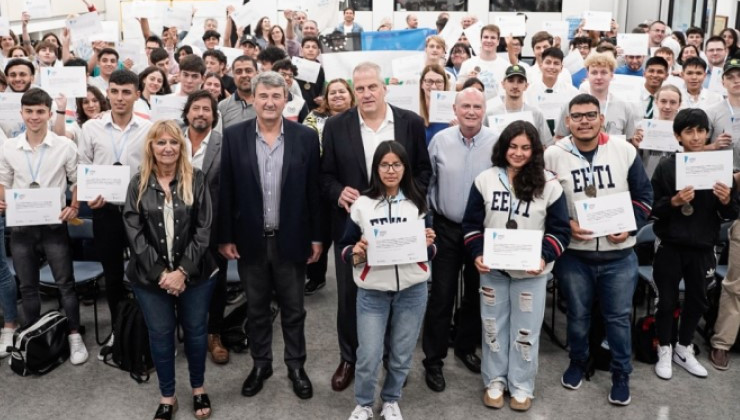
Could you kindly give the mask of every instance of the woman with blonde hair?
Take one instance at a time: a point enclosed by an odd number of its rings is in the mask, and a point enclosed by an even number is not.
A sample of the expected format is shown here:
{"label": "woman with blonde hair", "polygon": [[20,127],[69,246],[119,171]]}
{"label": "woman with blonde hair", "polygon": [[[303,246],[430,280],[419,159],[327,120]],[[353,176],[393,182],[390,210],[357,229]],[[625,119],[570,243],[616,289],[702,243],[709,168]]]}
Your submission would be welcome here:
{"label": "woman with blonde hair", "polygon": [[449,90],[450,82],[447,72],[443,69],[441,65],[435,64],[425,65],[422,71],[419,84],[420,88],[419,92],[420,102],[420,114],[424,120],[426,131],[426,143],[428,145],[434,135],[443,129],[449,127],[450,123],[432,122],[429,121],[431,91],[444,91]]}
{"label": "woman with blonde hair", "polygon": [[132,254],[126,271],[148,328],[152,358],[158,375],[161,398],[154,419],[171,420],[178,406],[175,394],[175,330],[178,319],[182,327],[193,398],[193,412],[197,419],[209,418],[212,412],[210,401],[203,387],[207,344],[207,316],[215,279],[216,263],[208,248],[211,224],[211,203],[204,174],[192,166],[188,157],[184,136],[174,121],[166,120],[154,123],[147,135],[140,172],[131,179],[123,212],[124,223]]}

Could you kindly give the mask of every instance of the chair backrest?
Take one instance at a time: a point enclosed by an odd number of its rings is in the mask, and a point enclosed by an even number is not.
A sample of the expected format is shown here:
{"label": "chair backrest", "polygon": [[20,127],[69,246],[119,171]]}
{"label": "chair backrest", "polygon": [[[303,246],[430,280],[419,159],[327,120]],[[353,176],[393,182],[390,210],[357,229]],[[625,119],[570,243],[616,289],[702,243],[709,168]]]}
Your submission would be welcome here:
{"label": "chair backrest", "polygon": [[653,223],[648,223],[639,230],[636,236],[636,245],[651,243],[654,243],[656,239],[653,229]]}
{"label": "chair backrest", "polygon": [[67,223],[70,238],[74,240],[81,240],[88,239],[92,240],[94,238],[93,231],[93,219],[77,219],[83,222],[77,225],[72,223]]}
{"label": "chair backrest", "polygon": [[720,244],[726,244],[729,240],[729,229],[734,222],[735,221],[732,221],[722,222],[720,230],[719,239]]}

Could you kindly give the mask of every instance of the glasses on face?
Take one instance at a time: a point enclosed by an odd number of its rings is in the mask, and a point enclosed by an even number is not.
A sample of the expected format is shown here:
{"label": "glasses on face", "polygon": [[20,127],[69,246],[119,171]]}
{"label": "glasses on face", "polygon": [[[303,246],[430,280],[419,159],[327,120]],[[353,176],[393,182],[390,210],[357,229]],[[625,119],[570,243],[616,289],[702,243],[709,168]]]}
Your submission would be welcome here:
{"label": "glasses on face", "polygon": [[596,120],[599,115],[599,111],[589,111],[591,112],[579,113],[570,113],[570,119],[576,122],[580,122],[584,117],[589,121],[593,121]]}
{"label": "glasses on face", "polygon": [[427,86],[444,86],[444,80],[443,80],[423,79],[423,84]]}
{"label": "glasses on face", "polygon": [[392,168],[394,172],[399,172],[404,169],[404,165],[401,163],[396,162],[398,163],[391,164],[383,163],[379,164],[379,170],[382,172],[386,173],[390,172],[391,167]]}
{"label": "glasses on face", "polygon": [[293,79],[293,77],[294,77],[292,73],[282,72],[280,72],[280,75],[284,77],[283,78],[287,80],[288,79]]}

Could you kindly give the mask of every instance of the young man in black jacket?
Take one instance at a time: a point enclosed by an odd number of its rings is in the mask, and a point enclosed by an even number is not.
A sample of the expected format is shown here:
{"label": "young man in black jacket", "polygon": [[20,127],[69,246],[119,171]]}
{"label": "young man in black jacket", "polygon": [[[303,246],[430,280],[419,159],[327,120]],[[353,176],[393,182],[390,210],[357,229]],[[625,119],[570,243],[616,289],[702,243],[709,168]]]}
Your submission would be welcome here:
{"label": "young man in black jacket", "polygon": [[[707,377],[707,371],[695,358],[692,343],[694,332],[701,317],[707,308],[706,284],[713,279],[716,262],[713,248],[718,239],[722,221],[737,218],[740,205],[737,194],[733,188],[720,182],[715,183],[712,190],[696,190],[690,185],[676,192],[676,154],[660,161],[652,178],[652,184],[655,198],[651,217],[655,219],[654,230],[660,241],[653,263],[653,274],[660,298],[657,309],[656,322],[659,345],[658,352],[659,360],[655,367],[656,374],[663,379],[670,379],[672,375],[672,361],[697,377]],[[700,152],[704,150],[709,126],[707,115],[703,110],[694,108],[680,111],[675,118],[673,125],[674,134],[686,152]],[[677,305],[681,278],[685,284],[685,301],[681,315],[678,339],[675,349],[671,348],[673,313]]]}

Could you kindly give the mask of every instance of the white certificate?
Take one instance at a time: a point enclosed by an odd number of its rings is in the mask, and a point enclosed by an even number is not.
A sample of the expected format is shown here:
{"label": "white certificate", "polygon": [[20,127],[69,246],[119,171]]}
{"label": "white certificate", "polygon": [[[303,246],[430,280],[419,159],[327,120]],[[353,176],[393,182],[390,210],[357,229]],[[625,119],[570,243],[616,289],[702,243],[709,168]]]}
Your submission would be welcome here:
{"label": "white certificate", "polygon": [[178,28],[178,31],[184,31],[188,30],[192,25],[192,10],[181,8],[171,7],[167,7],[164,14],[163,21],[163,25],[167,27],[174,27]]}
{"label": "white certificate", "polygon": [[61,192],[59,187],[52,188],[24,189],[5,189],[6,213],[6,226],[27,226],[57,224],[61,223],[59,217],[61,213]]}
{"label": "white certificate", "polygon": [[648,54],[649,44],[648,34],[617,33],[617,44],[623,51],[623,55],[642,56]]}
{"label": "white certificate", "polygon": [[243,49],[238,48],[222,47],[217,48],[222,51],[227,58],[227,68],[231,68],[233,61],[237,58],[244,55]]}
{"label": "white certificate", "polygon": [[483,263],[492,269],[511,270],[535,270],[540,268],[543,232],[539,230],[513,229],[494,229],[486,228],[484,239]]}
{"label": "white certificate", "polygon": [[9,23],[8,19],[5,17],[0,17],[0,36],[9,36],[9,29],[10,31]]}
{"label": "white certificate", "polygon": [[589,236],[600,237],[618,233],[636,231],[636,223],[630,193],[628,192],[621,192],[621,193],[599,196],[582,200],[576,201],[575,205],[578,221],[580,228],[594,232]]}
{"label": "white certificate", "polygon": [[145,53],[145,45],[142,40],[134,39],[127,39],[119,43],[117,50],[120,55],[121,60],[131,59],[134,63],[135,66],[145,66],[149,63]]}
{"label": "white certificate", "polygon": [[643,138],[639,146],[642,149],[662,151],[673,152],[682,149],[675,137],[673,130],[673,122],[664,120],[649,120],[647,119],[642,121],[643,133]]}
{"label": "white certificate", "polygon": [[85,71],[85,67],[73,66],[68,67],[46,67],[39,69],[40,73],[40,87],[46,91],[52,98],[56,98],[63,94],[68,98],[87,97],[87,88]]}
{"label": "white certificate", "polygon": [[610,31],[611,27],[611,23],[612,13],[610,12],[589,11],[585,11],[583,17],[585,21],[583,28],[584,30],[605,31]]}
{"label": "white certificate", "polygon": [[574,74],[584,68],[584,60],[579,51],[577,50],[573,50],[564,58],[563,62],[563,66],[572,74]]}
{"label": "white certificate", "polygon": [[568,21],[562,20],[556,21],[544,21],[541,29],[547,32],[554,37],[557,36],[561,38],[561,42],[565,42],[568,38],[569,30],[569,25]]}
{"label": "white certificate", "polygon": [[131,5],[130,9],[132,13],[134,18],[152,18],[161,15],[162,10],[167,4],[154,1],[134,1]]}
{"label": "white certificate", "polygon": [[489,115],[489,121],[490,127],[494,129],[499,134],[512,122],[520,120],[529,122],[534,124],[534,120],[533,115],[531,111],[523,111],[519,112],[507,113],[495,115]]}
{"label": "white certificate", "polygon": [[[460,37],[463,33],[462,27],[454,22],[450,21],[445,25],[442,31],[439,35],[444,39],[447,46],[453,46],[458,41]],[[450,48],[452,47],[448,47],[448,52]]]}
{"label": "white certificate", "polygon": [[232,20],[234,21],[237,27],[245,27],[254,23],[259,19],[264,12],[261,12],[256,6],[257,2],[251,2],[237,8],[231,15]]}
{"label": "white certificate", "polygon": [[479,21],[474,24],[463,30],[463,32],[468,40],[471,48],[475,54],[479,54],[481,46],[481,35],[483,24]]}
{"label": "white certificate", "polygon": [[501,37],[505,38],[510,35],[514,37],[522,36],[526,36],[526,30],[525,15],[497,15],[494,22],[500,29]]}
{"label": "white certificate", "polygon": [[387,87],[385,100],[390,104],[413,112],[418,114],[420,109],[420,103],[418,85],[406,84],[401,85],[388,85]]}
{"label": "white certificate", "polygon": [[449,124],[452,120],[456,118],[454,113],[453,106],[455,102],[456,92],[446,91],[432,91],[430,94],[429,117],[429,121],[432,122],[444,123]]}
{"label": "white certificate", "polygon": [[158,95],[151,97],[151,107],[150,120],[153,122],[161,120],[180,120],[182,116],[182,111],[187,100],[187,96],[171,95]]}
{"label": "white certificate", "polygon": [[111,43],[118,45],[120,34],[118,21],[102,21],[103,29],[101,33],[90,36],[89,41],[101,41]]}
{"label": "white certificate", "polygon": [[424,220],[415,220],[408,222],[371,226],[367,226],[364,235],[368,242],[367,255],[369,266],[382,266],[424,262],[428,260]]}
{"label": "white certificate", "polygon": [[312,60],[309,60],[298,57],[293,57],[292,62],[297,68],[297,72],[296,79],[311,83],[316,83],[321,68],[321,64]]}
{"label": "white certificate", "polygon": [[555,93],[551,94],[543,93],[539,93],[534,99],[538,102],[530,105],[535,105],[542,113],[545,120],[557,120],[560,118],[562,107],[570,101],[572,97],[568,95],[559,94]]}
{"label": "white certificate", "polygon": [[733,150],[724,150],[720,151],[712,151],[681,153],[676,153],[676,190],[681,190],[687,186],[691,186],[696,190],[712,190],[715,183],[721,182],[728,186],[732,186],[733,156]]}
{"label": "white certificate", "polygon": [[614,93],[618,97],[627,102],[634,103],[639,103],[641,90],[644,84],[644,78],[635,76],[615,74],[610,83],[609,91]]}
{"label": "white certificate", "polygon": [[100,15],[96,12],[90,12],[66,19],[66,26],[71,32],[72,37],[76,40],[87,39],[103,32],[103,27],[101,22]]}
{"label": "white certificate", "polygon": [[95,200],[98,196],[102,196],[106,201],[114,203],[122,203],[125,201],[131,175],[129,166],[117,165],[78,165],[77,174],[77,198],[81,201],[90,201]]}
{"label": "white certificate", "polygon": [[423,57],[424,53],[413,53],[410,55],[397,58],[392,60],[391,64],[393,77],[399,80],[399,81],[414,80],[418,79],[424,66],[422,64],[424,61]]}
{"label": "white certificate", "polygon": [[24,93],[16,92],[9,92],[8,91],[0,93],[0,122],[14,124],[23,122],[21,115],[21,98]]}
{"label": "white certificate", "polygon": [[24,0],[25,5],[24,10],[28,12],[32,19],[47,18],[52,16],[51,4],[51,0]]}

